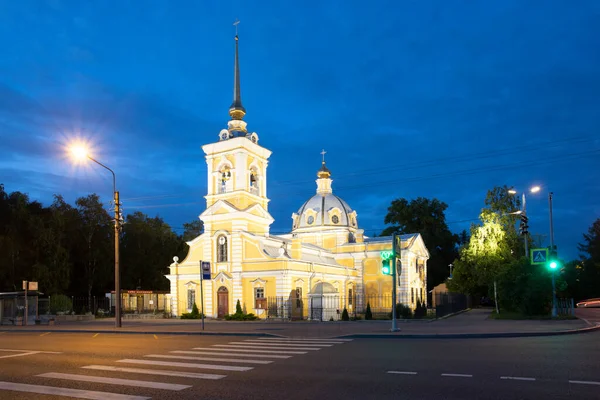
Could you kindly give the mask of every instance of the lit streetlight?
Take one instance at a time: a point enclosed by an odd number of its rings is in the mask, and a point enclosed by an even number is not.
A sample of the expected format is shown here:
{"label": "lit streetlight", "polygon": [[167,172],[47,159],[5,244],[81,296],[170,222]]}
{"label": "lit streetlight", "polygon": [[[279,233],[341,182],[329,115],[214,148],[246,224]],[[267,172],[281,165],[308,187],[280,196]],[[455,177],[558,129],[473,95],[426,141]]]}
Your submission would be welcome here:
{"label": "lit streetlight", "polygon": [[80,144],[70,146],[69,150],[75,160],[82,161],[88,159],[92,161],[111,172],[113,179],[113,189],[115,209],[114,216],[114,227],[115,271],[115,327],[118,328],[122,327],[121,320],[121,304],[120,271],[119,263],[120,259],[119,244],[120,220],[120,210],[119,193],[116,189],[116,177],[114,171],[91,156],[87,147],[81,144]]}
{"label": "lit streetlight", "polygon": [[[553,192],[548,192],[549,213],[550,235],[550,243],[551,241],[550,249],[551,261],[549,265],[552,272],[552,317],[557,317],[556,302],[555,272],[557,267],[557,263],[555,259],[554,231],[553,230],[553,208],[552,204],[553,196]],[[530,193],[537,193],[541,191],[541,186],[534,186],[530,188]],[[523,193],[523,200],[522,215],[525,215],[526,212],[525,193]],[[515,189],[511,189],[507,192],[513,195],[517,193]],[[528,245],[527,237],[525,237],[526,249],[526,254],[528,251],[527,249]]]}

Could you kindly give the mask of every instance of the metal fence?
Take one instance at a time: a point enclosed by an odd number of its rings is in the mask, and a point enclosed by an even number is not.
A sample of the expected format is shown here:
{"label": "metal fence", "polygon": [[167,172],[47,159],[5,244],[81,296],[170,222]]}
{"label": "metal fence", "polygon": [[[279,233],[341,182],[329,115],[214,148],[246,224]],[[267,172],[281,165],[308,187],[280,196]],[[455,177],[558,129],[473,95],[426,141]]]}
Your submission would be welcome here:
{"label": "metal fence", "polygon": [[436,293],[432,298],[432,307],[435,311],[436,318],[438,318],[460,311],[467,309],[469,306],[469,300],[467,296],[463,294],[455,293],[447,293]]}
{"label": "metal fence", "polygon": [[[266,303],[267,318],[274,319],[300,320],[302,319],[323,321],[340,320],[344,309],[348,312],[350,318],[364,318],[368,306],[374,318],[390,318],[393,303],[391,295],[369,295],[365,296],[357,295],[350,297],[333,294],[323,294],[309,295],[305,297],[283,296],[268,297]],[[396,302],[406,306],[414,311],[419,303],[427,306],[427,300],[414,295],[409,295],[398,296]]]}

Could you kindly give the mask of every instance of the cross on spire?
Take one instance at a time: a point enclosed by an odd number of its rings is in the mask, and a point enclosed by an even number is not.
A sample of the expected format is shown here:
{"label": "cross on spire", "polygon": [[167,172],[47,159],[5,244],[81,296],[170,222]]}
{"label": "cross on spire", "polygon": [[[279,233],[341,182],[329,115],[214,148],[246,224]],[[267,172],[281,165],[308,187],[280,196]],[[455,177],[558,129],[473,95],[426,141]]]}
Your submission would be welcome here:
{"label": "cross on spire", "polygon": [[322,156],[322,162],[325,163],[325,155],[327,152],[323,149],[321,153],[320,153]]}
{"label": "cross on spire", "polygon": [[238,26],[240,22],[239,19],[236,18],[236,20],[233,24],[235,27],[236,38],[238,35]]}

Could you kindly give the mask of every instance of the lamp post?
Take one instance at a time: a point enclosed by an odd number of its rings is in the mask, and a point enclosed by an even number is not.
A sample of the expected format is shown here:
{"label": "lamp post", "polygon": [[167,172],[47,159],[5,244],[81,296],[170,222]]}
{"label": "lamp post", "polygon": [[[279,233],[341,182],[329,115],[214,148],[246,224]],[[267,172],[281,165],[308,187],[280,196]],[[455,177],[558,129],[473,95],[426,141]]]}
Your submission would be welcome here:
{"label": "lamp post", "polygon": [[550,237],[551,242],[550,253],[552,255],[551,264],[550,266],[552,271],[552,317],[557,317],[556,302],[555,272],[556,267],[557,267],[555,258],[554,257],[555,252],[554,247],[554,242],[553,219],[552,200],[553,196],[553,192],[549,192],[548,196],[549,208]]}
{"label": "lamp post", "polygon": [[[522,207],[520,215],[524,218],[524,221],[527,221],[526,200],[526,194],[524,191],[522,194]],[[529,241],[528,239],[529,233],[527,230],[523,234],[524,240],[525,257],[529,257]],[[531,193],[536,193],[540,191],[540,186],[535,186],[529,189]],[[507,192],[514,195],[518,193],[515,189],[511,189]]]}
{"label": "lamp post", "polygon": [[71,146],[71,153],[79,160],[86,158],[92,161],[111,172],[113,180],[113,197],[115,206],[114,213],[114,240],[115,262],[115,327],[118,328],[122,327],[121,320],[121,303],[120,270],[120,252],[119,248],[120,218],[120,208],[119,193],[116,188],[116,175],[112,169],[90,156],[87,149],[82,146]]}

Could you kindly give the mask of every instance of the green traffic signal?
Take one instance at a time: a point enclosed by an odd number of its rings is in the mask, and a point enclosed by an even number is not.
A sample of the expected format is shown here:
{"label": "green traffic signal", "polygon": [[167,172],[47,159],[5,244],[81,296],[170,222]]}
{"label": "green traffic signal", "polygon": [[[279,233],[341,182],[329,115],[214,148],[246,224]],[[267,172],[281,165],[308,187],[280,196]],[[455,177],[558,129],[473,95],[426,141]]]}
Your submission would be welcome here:
{"label": "green traffic signal", "polygon": [[556,269],[558,265],[556,261],[551,261],[549,264],[550,268],[552,269]]}
{"label": "green traffic signal", "polygon": [[382,273],[385,275],[391,275],[390,259],[387,260],[382,260]]}

